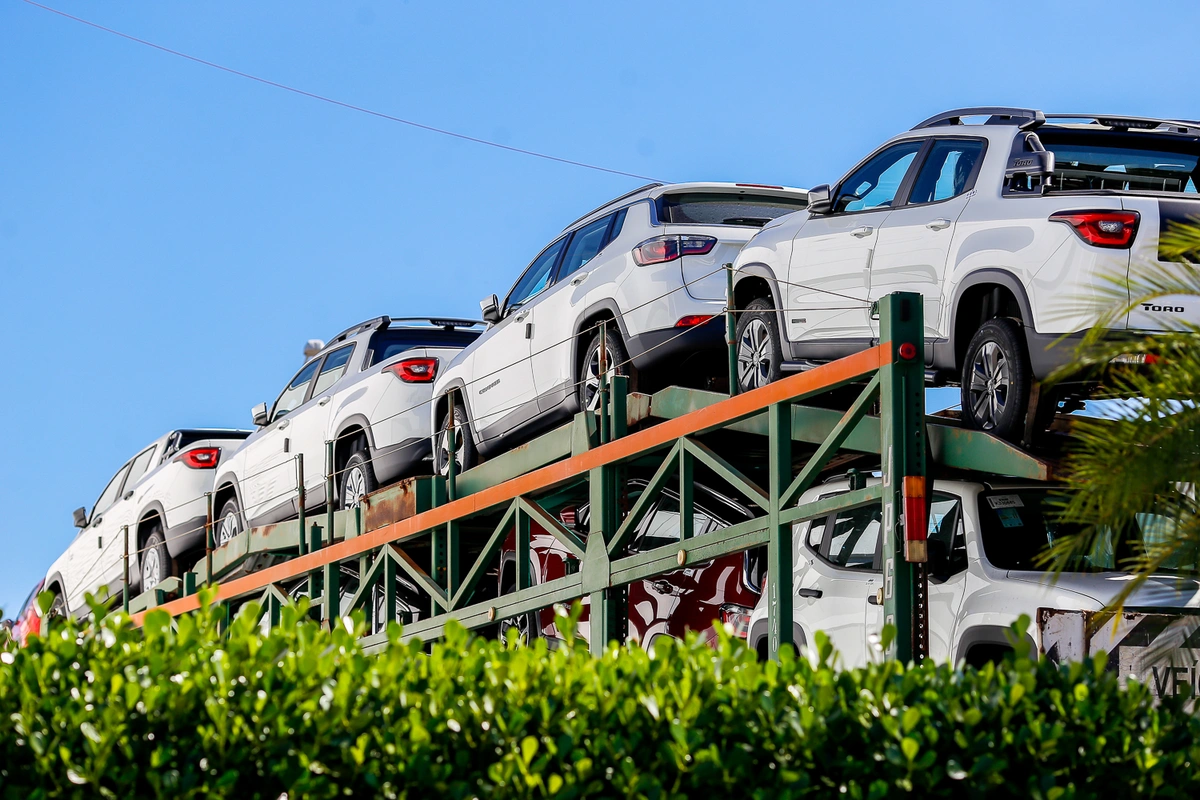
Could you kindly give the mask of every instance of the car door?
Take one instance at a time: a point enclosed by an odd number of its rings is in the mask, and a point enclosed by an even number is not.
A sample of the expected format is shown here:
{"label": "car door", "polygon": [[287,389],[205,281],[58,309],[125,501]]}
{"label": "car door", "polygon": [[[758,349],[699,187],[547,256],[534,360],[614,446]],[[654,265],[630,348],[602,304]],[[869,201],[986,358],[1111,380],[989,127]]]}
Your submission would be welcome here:
{"label": "car door", "polygon": [[476,351],[474,358],[475,368],[471,384],[466,388],[472,419],[478,441],[484,446],[533,418],[538,412],[537,396],[530,357],[533,331],[532,313],[534,305],[550,285],[568,237],[564,236],[549,246],[532,262],[513,287],[504,303],[503,318],[489,334],[487,342]]}
{"label": "car door", "polygon": [[[905,203],[894,210],[880,226],[870,273],[870,300],[875,301],[890,293],[900,291],[915,292],[923,295],[925,335],[928,340],[938,337],[942,323],[943,287],[957,221],[973,195],[975,182],[986,147],[986,140],[966,138],[940,138],[932,140],[927,146]],[[874,333],[878,337],[878,319],[872,319]]]}
{"label": "car door", "polygon": [[[122,466],[105,487],[89,514],[87,527],[82,528],[69,548],[69,554],[63,579],[66,586],[66,600],[68,608],[73,612],[79,610],[86,593],[94,591],[110,575],[113,546],[112,524],[116,523],[119,516],[117,505],[132,463],[132,460]],[[123,542],[119,552],[123,557]],[[110,522],[110,510],[114,514]],[[105,550],[106,543],[110,549]]]}
{"label": "car door", "polygon": [[305,365],[286,386],[271,409],[268,424],[246,442],[245,474],[241,477],[243,511],[248,526],[281,520],[289,517],[294,509],[297,483],[294,456],[291,450],[290,414],[304,404],[321,361],[319,357]]}
{"label": "car door", "polygon": [[531,357],[534,380],[540,412],[550,411],[575,394],[576,369],[572,362],[574,326],[580,307],[584,305],[588,291],[589,267],[611,239],[611,230],[617,214],[610,214],[573,232],[556,272],[553,283],[532,303],[527,306],[529,313],[526,324],[532,326]]}
{"label": "car door", "polygon": [[808,630],[823,630],[840,656],[840,663],[847,667],[861,666],[869,660],[868,640],[863,633],[868,601],[882,585],[879,552],[882,507],[878,504],[872,504],[811,521],[806,534],[806,548],[810,564],[796,582],[796,617]]}
{"label": "car door", "polygon": [[[892,211],[892,205],[904,185],[924,140],[912,140],[889,146],[871,157],[844,179],[833,192],[833,207],[829,213],[809,215],[795,237],[788,272],[788,285],[782,288],[785,300],[785,327],[789,341],[823,343],[850,352],[871,338],[869,303],[871,264],[879,230]],[[828,357],[840,355],[841,351],[827,353]]]}
{"label": "car door", "polygon": [[325,353],[317,371],[312,390],[307,400],[288,415],[289,423],[285,429],[289,450],[292,456],[304,454],[304,478],[306,493],[306,507],[312,508],[323,506],[325,502],[326,477],[327,471],[325,442],[329,437],[329,424],[333,408],[331,404],[335,385],[346,372],[355,347],[353,343]]}

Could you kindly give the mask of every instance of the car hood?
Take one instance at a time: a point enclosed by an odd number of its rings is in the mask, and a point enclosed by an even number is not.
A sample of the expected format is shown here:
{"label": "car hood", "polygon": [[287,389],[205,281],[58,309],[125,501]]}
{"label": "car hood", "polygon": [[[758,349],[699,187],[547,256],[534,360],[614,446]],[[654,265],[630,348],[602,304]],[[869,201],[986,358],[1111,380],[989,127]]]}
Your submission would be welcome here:
{"label": "car hood", "polygon": [[[1127,573],[1106,572],[1102,573],[1064,573],[1056,577],[1049,573],[1028,571],[1008,571],[1008,579],[1030,583],[1034,583],[1076,593],[1088,597],[1102,605],[1109,605],[1133,578]],[[1165,574],[1151,576],[1129,596],[1124,605],[1130,608],[1200,608],[1200,582],[1197,578]]]}

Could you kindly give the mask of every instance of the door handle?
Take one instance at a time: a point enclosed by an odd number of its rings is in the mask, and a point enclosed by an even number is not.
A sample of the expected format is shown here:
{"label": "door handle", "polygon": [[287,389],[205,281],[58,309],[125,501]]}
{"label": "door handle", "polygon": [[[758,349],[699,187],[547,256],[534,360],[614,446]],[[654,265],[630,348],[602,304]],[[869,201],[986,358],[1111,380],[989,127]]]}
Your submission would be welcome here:
{"label": "door handle", "polygon": [[318,402],[318,406],[324,406],[330,402],[332,396],[328,396],[321,398]]}
{"label": "door handle", "polygon": [[856,228],[850,231],[850,234],[858,238],[862,238],[870,235],[874,231],[873,227],[864,225]]}
{"label": "door handle", "polygon": [[520,323],[524,321],[528,315],[529,311],[519,311],[515,318],[515,322]]}
{"label": "door handle", "polygon": [[91,526],[95,526],[102,522],[103,518],[102,516],[97,516],[96,518],[91,521]]}
{"label": "door handle", "polygon": [[806,587],[804,588],[800,588],[796,590],[796,594],[801,597],[817,599],[821,598],[823,595],[823,591],[817,588],[812,588]]}
{"label": "door handle", "polygon": [[134,491],[130,490],[123,495],[122,500],[127,500],[134,496]]}
{"label": "door handle", "polygon": [[953,223],[948,219],[941,218],[931,221],[925,225],[927,228],[933,230],[941,230],[947,228]]}
{"label": "door handle", "polygon": [[673,589],[672,585],[665,580],[657,580],[651,582],[650,585],[654,590],[663,594],[671,594]]}
{"label": "door handle", "polygon": [[283,420],[278,426],[278,430],[282,430],[287,428],[290,423],[290,420]]}
{"label": "door handle", "polygon": [[578,286],[586,280],[590,273],[586,272],[578,274],[570,280],[570,285],[574,286]]}
{"label": "door handle", "polygon": [[883,588],[881,587],[872,594],[868,596],[867,600],[868,604],[878,606],[883,605]]}

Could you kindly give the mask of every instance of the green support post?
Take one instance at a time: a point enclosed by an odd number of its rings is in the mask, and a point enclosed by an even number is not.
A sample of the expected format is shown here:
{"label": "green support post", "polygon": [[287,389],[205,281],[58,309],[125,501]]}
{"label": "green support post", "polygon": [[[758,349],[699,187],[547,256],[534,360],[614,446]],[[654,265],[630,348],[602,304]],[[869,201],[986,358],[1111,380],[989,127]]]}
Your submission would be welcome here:
{"label": "green support post", "polygon": [[381,620],[386,628],[387,624],[396,620],[397,578],[397,565],[392,555],[384,553],[385,561],[383,567],[383,591],[384,601]]}
{"label": "green support post", "polygon": [[609,397],[608,386],[608,378],[607,329],[606,320],[601,320],[600,334],[599,359],[598,392],[599,398],[598,406],[600,413],[600,440],[602,444],[611,441],[611,431],[608,401]]}
{"label": "green support post", "polygon": [[[608,586],[589,595],[590,610],[591,652],[597,656],[602,655],[608,642],[615,640],[623,643],[626,637],[628,596],[625,586],[615,587]],[[593,537],[607,545],[619,527],[619,466],[605,465],[592,470],[589,477],[590,525],[589,540]],[[606,374],[606,352],[602,343],[600,373],[602,442],[610,441],[612,434],[624,435],[627,419],[625,408],[628,380],[625,376],[614,376],[610,393]]]}
{"label": "green support post", "polygon": [[183,581],[182,594],[185,596],[190,596],[196,593],[196,574],[191,571],[183,572]]}
{"label": "green support post", "polygon": [[516,558],[515,569],[516,587],[518,591],[525,589],[532,585],[531,576],[531,556],[530,551],[531,521],[528,514],[523,512],[518,508],[516,512]]}
{"label": "green support post", "polygon": [[678,453],[679,499],[681,535],[681,539],[685,540],[691,538],[694,533],[694,461],[689,451],[681,446]]}
{"label": "green support post", "polygon": [[[322,568],[313,569],[309,574],[309,596],[312,600],[323,595],[322,576]],[[309,552],[317,552],[323,546],[322,541],[322,533],[320,525],[314,521],[311,526],[309,532],[310,541]]]}
{"label": "green support post", "polygon": [[736,326],[734,288],[734,272],[732,263],[726,263],[724,266],[726,273],[727,306],[725,316],[729,387],[729,396],[735,396],[738,392],[737,359]]}
{"label": "green support post", "polygon": [[322,616],[325,621],[329,622],[331,627],[341,615],[340,596],[340,567],[337,561],[323,565],[323,573]]}
{"label": "green support post", "polygon": [[791,403],[778,403],[768,407],[768,453],[770,522],[767,549],[768,574],[767,581],[768,603],[768,656],[777,660],[782,649],[794,646],[793,625],[793,577],[792,566],[793,544],[792,525],[780,519],[784,510],[783,497],[792,481]]}
{"label": "green support post", "polygon": [[883,544],[884,574],[883,589],[884,623],[895,627],[895,636],[887,655],[903,662],[919,661],[928,656],[928,615],[924,515],[920,514],[920,522],[905,519],[905,494],[914,495],[919,491],[920,507],[924,509],[926,468],[923,297],[915,293],[893,293],[880,300],[880,342],[891,342],[892,358],[880,370],[881,435],[883,482]]}

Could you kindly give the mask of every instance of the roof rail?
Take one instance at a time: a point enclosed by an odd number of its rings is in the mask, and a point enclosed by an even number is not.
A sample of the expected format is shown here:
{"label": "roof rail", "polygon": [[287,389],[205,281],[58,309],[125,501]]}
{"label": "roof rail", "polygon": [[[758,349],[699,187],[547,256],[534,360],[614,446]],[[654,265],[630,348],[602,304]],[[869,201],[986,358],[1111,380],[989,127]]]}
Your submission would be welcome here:
{"label": "roof rail", "polygon": [[433,326],[449,330],[461,327],[471,327],[485,325],[483,321],[461,318],[437,317],[402,317],[398,318],[390,318],[390,323],[399,322],[425,322],[429,323]]}
{"label": "roof rail", "polygon": [[1046,119],[1070,119],[1089,120],[1109,128],[1151,130],[1157,130],[1164,127],[1178,130],[1168,130],[1163,132],[1194,134],[1200,134],[1200,122],[1185,120],[1177,120],[1119,115],[1108,115],[1064,113],[1045,114]]}
{"label": "roof rail", "polygon": [[383,315],[358,324],[343,331],[328,341],[326,347],[346,339],[364,330],[386,328],[390,321],[389,316]]}
{"label": "roof rail", "polygon": [[923,121],[910,130],[916,130],[947,125],[962,125],[962,117],[977,116],[987,116],[988,118],[984,124],[999,125],[1016,125],[1023,130],[1029,130],[1044,124],[1046,117],[1040,110],[1011,107],[995,106],[997,107],[975,107],[955,109],[941,113]]}
{"label": "roof rail", "polygon": [[653,182],[642,186],[603,204],[583,215],[568,225],[562,230],[566,231],[573,227],[583,220],[605,209],[639,193],[665,185],[660,182]]}

